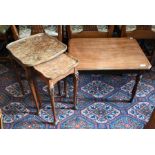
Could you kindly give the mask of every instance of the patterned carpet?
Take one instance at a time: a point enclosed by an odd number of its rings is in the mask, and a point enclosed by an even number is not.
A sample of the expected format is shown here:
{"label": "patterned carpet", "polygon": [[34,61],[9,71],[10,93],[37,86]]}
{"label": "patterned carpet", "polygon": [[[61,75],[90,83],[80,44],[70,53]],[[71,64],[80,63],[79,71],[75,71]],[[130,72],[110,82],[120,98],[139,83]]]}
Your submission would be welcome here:
{"label": "patterned carpet", "polygon": [[[39,86],[39,90],[42,98],[43,106],[39,113],[39,116],[35,115],[36,109],[33,101],[31,95],[27,81],[23,80],[23,83],[25,87],[25,94],[26,95],[22,96],[19,86],[17,82],[12,68],[9,63],[0,63],[0,107],[3,112],[3,120],[5,129],[39,129],[37,128],[46,129],[52,129],[56,128],[65,129],[80,129],[84,128],[101,129],[131,129],[129,128],[138,129],[143,128],[148,121],[153,110],[155,105],[155,71],[153,70],[147,73],[143,74],[140,84],[139,83],[137,94],[132,103],[126,102],[121,102],[121,100],[129,100],[131,95],[131,91],[134,84],[135,74],[112,75],[108,74],[103,74],[99,72],[94,73],[92,72],[84,72],[80,73],[79,89],[78,96],[78,110],[73,110],[72,96],[73,94],[72,77],[67,78],[69,85],[69,93],[67,99],[56,97],[56,108],[57,118],[59,119],[59,123],[55,126],[50,123],[53,119],[49,98],[47,91],[47,86],[43,82],[38,79]],[[63,88],[63,81],[61,81],[62,86]],[[55,89],[57,90],[57,86]]]}

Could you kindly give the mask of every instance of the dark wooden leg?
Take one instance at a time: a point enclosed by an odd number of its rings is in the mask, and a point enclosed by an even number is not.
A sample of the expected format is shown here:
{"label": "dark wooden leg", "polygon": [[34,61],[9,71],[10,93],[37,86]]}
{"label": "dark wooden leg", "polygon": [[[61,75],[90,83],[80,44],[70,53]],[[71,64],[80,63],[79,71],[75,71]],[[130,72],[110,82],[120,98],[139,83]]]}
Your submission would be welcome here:
{"label": "dark wooden leg", "polygon": [[78,87],[79,74],[77,70],[74,74],[74,80],[73,78],[74,84],[74,95],[73,100],[75,111],[77,109],[77,105],[76,107],[77,103],[77,99]]}
{"label": "dark wooden leg", "polygon": [[154,109],[151,116],[149,121],[144,127],[144,129],[155,129],[155,109]]}
{"label": "dark wooden leg", "polygon": [[130,100],[130,102],[132,102],[136,94],[137,89],[139,81],[140,81],[140,78],[142,74],[140,71],[136,76],[135,84],[132,91],[132,96]]}
{"label": "dark wooden leg", "polygon": [[54,97],[54,86],[52,82],[50,80],[48,86],[48,90],[50,97],[51,105],[54,119],[54,125],[57,125],[58,122],[56,118],[55,104]]}
{"label": "dark wooden leg", "polygon": [[67,86],[67,79],[65,77],[64,82],[64,93],[65,99],[68,95]]}
{"label": "dark wooden leg", "polygon": [[0,108],[0,129],[3,129],[3,125],[2,116],[2,112]]}
{"label": "dark wooden leg", "polygon": [[38,99],[39,105],[39,109],[43,107],[42,106],[41,97],[40,97],[38,89],[39,89],[38,85],[36,81],[36,78],[34,76],[36,75],[33,75],[34,78],[33,79],[34,86],[36,94]]}
{"label": "dark wooden leg", "polygon": [[61,85],[60,80],[57,84],[58,90],[58,96],[61,96]]}
{"label": "dark wooden leg", "polygon": [[17,67],[14,60],[10,58],[10,59],[12,66],[14,69],[16,76],[15,74],[16,78],[16,80],[18,81],[23,97],[25,95],[24,88],[20,77],[19,73],[17,69]]}
{"label": "dark wooden leg", "polygon": [[31,74],[31,69],[25,68],[26,76],[28,82],[32,93],[33,98],[35,102],[37,110],[37,113],[39,113],[39,108],[38,99],[36,93],[34,84]]}

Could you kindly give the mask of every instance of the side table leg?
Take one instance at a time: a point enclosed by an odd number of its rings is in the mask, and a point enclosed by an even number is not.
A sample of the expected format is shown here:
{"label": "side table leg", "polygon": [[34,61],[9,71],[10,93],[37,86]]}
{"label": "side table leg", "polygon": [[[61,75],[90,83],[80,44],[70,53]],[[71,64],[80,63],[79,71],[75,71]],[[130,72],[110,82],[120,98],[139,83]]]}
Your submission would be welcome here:
{"label": "side table leg", "polygon": [[37,115],[39,112],[39,108],[38,99],[36,93],[34,84],[31,74],[31,69],[29,69],[25,68],[26,76],[28,82],[32,93],[33,98],[35,102],[37,110]]}
{"label": "side table leg", "polygon": [[154,109],[149,120],[144,127],[144,129],[155,129],[155,109]]}
{"label": "side table leg", "polygon": [[39,89],[39,87],[37,83],[37,81],[35,77],[35,75],[32,76],[34,77],[33,80],[34,86],[36,94],[38,99],[39,105],[39,110],[42,106],[41,97],[40,97],[38,89]]}
{"label": "side table leg", "polygon": [[57,125],[58,122],[56,116],[55,106],[54,95],[54,87],[53,82],[49,81],[48,86],[48,92],[50,96],[50,98],[52,109],[54,120],[54,125]]}
{"label": "side table leg", "polygon": [[75,111],[77,108],[77,100],[78,86],[79,75],[78,71],[75,71],[74,76],[74,80],[73,78],[74,82],[74,96],[73,100]]}
{"label": "side table leg", "polygon": [[0,110],[0,129],[3,129],[3,124],[2,115],[3,117],[1,109]]}
{"label": "side table leg", "polygon": [[132,96],[130,100],[130,102],[132,102],[136,94],[137,88],[140,81],[140,78],[142,74],[140,71],[136,76],[135,83],[135,84],[132,91]]}

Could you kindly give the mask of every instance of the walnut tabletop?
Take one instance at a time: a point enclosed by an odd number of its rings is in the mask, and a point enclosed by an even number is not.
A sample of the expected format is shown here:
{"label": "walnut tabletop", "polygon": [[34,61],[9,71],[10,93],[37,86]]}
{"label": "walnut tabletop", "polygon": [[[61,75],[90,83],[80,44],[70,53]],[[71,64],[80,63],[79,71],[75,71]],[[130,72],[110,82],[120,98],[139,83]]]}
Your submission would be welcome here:
{"label": "walnut tabletop", "polygon": [[14,57],[18,59],[21,63],[29,67],[34,66],[47,61],[54,58],[59,55],[66,51],[67,47],[66,45],[61,42],[57,40],[57,38],[46,35],[48,34],[42,33],[38,33],[40,34],[33,35],[29,37],[27,37],[11,43],[7,45],[7,49],[11,52]]}
{"label": "walnut tabletop", "polygon": [[125,38],[74,38],[70,40],[69,45],[69,54],[72,54],[71,55],[79,60],[79,63],[78,70],[149,70],[151,67],[151,65],[147,58],[140,47],[138,43],[135,39]]}

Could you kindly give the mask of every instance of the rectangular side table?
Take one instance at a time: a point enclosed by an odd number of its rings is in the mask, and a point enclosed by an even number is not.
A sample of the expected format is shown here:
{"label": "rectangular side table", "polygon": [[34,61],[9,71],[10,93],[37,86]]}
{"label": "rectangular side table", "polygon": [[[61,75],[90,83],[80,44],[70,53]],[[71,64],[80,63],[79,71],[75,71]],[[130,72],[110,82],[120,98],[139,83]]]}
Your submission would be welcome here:
{"label": "rectangular side table", "polygon": [[85,70],[95,70],[112,71],[117,71],[121,72],[128,71],[128,72],[135,71],[138,73],[136,77],[136,81],[132,92],[132,96],[130,101],[131,103],[133,99],[136,92],[137,87],[138,83],[140,80],[140,76],[142,71],[150,70],[151,66],[151,65],[138,43],[135,39],[125,38],[74,38],[69,41],[69,50],[68,48],[69,54],[70,54],[75,57],[79,60],[78,70],[80,71]]}

